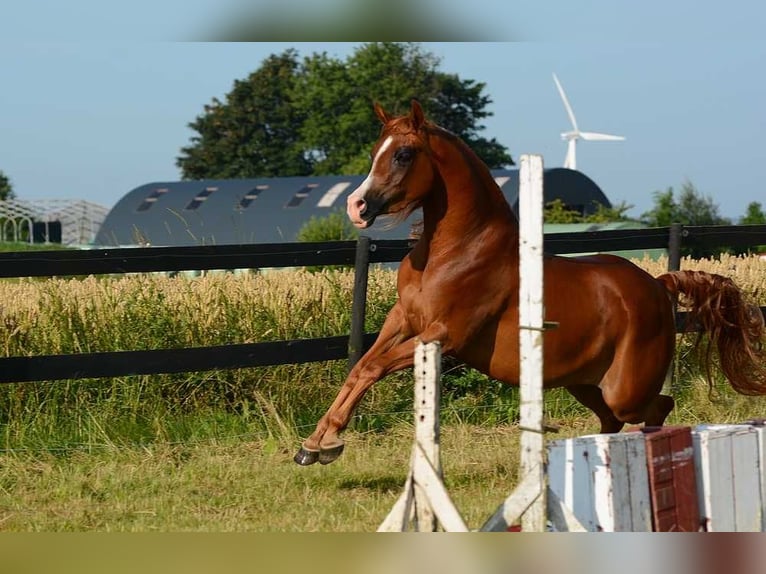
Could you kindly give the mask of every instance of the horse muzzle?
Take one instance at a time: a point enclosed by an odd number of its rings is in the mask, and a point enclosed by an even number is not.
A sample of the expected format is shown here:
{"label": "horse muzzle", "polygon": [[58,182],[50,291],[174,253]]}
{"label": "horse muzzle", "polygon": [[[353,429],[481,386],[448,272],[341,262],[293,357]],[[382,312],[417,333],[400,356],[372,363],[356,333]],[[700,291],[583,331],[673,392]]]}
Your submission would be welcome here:
{"label": "horse muzzle", "polygon": [[371,201],[367,201],[363,199],[350,196],[348,200],[347,209],[347,215],[354,226],[360,229],[365,229],[372,226],[377,216],[383,212],[384,204],[381,202]]}

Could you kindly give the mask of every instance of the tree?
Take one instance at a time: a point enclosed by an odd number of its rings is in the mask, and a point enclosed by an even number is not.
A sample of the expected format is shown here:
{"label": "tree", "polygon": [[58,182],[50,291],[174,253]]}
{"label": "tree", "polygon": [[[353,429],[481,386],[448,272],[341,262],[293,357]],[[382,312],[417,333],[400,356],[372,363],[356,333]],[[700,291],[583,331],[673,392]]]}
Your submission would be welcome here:
{"label": "tree", "polygon": [[[299,230],[297,236],[297,241],[302,242],[345,241],[358,239],[359,233],[358,231],[351,223],[343,209],[338,209],[322,217],[312,216]],[[307,266],[306,269],[311,272],[316,272],[331,268],[342,269],[353,269],[352,265],[342,265],[340,266]]]}
{"label": "tree", "polygon": [[313,216],[299,229],[297,236],[297,241],[302,242],[342,241],[358,239],[358,231],[351,223],[344,210],[336,210],[323,217]]}
{"label": "tree", "polygon": [[665,227],[670,225],[675,222],[678,222],[678,208],[674,198],[674,192],[671,186],[664,192],[656,191],[653,193],[654,205],[653,209],[642,214],[641,218],[647,225],[655,227]]}
{"label": "tree", "polygon": [[434,77],[438,60],[414,44],[386,43],[370,43],[358,48],[345,62],[322,55],[306,58],[295,104],[307,115],[302,134],[306,145],[317,160],[313,171],[318,174],[338,174],[365,173],[369,168],[369,152],[380,131],[380,125],[372,110],[372,103],[378,100],[390,113],[402,113],[409,109],[410,100],[415,97],[422,99],[435,91]]}
{"label": "tree", "polygon": [[718,207],[713,201],[711,197],[701,195],[690,181],[685,181],[682,185],[679,201],[675,201],[673,188],[669,187],[665,192],[657,192],[653,194],[655,205],[653,209],[641,215],[642,220],[651,226],[663,227],[676,223],[681,223],[687,225],[726,225],[731,224],[730,220],[721,216],[718,211]]}
{"label": "tree", "polygon": [[478,122],[492,114],[485,110],[492,100],[482,93],[486,85],[472,80],[460,80],[458,76],[453,74],[438,74],[437,79],[438,92],[427,104],[427,109],[436,123],[459,135],[490,168],[502,168],[515,164],[506,149],[494,138],[487,140],[477,133],[485,127]]}
{"label": "tree", "polygon": [[243,178],[259,176],[307,175],[311,173],[311,162],[305,157],[299,131],[303,121],[293,102],[294,86],[300,68],[295,50],[288,50],[279,55],[272,55],[264,61],[260,68],[243,80],[236,80],[224,103],[215,98],[204,109],[204,113],[188,126],[198,134],[191,138],[192,145],[182,148],[176,163],[181,170],[183,179],[224,178]]}
{"label": "tree", "polygon": [[318,174],[358,174],[369,170],[369,152],[380,131],[380,125],[372,110],[372,103],[377,100],[393,114],[409,110],[411,98],[418,98],[430,118],[467,141],[492,169],[513,164],[512,158],[497,140],[482,138],[480,120],[492,115],[486,108],[492,101],[484,92],[485,84],[439,71],[439,58],[412,43],[367,43],[356,49],[345,61],[323,54],[312,54],[299,62],[294,50],[269,58],[245,80],[238,80],[224,102],[215,99],[189,127],[197,133],[177,161],[184,178],[280,176]]}
{"label": "tree", "polygon": [[607,207],[600,203],[596,202],[596,211],[587,215],[582,215],[579,210],[569,208],[560,198],[554,200],[546,203],[544,210],[544,222],[554,224],[591,223],[605,223],[631,220],[625,213],[634,207],[623,202],[612,207]]}
{"label": "tree", "polygon": [[1,169],[0,171],[0,200],[6,200],[15,198],[15,193],[14,193],[12,184],[10,180],[4,173]]}
{"label": "tree", "polygon": [[[766,213],[763,211],[761,203],[757,202],[752,202],[747,205],[746,213],[740,220],[740,224],[766,224]],[[747,248],[737,250],[737,254],[756,253],[766,253],[766,245],[758,245]]]}
{"label": "tree", "polygon": [[296,93],[294,104],[303,119],[299,131],[304,152],[310,160],[312,171],[317,174],[331,174],[341,172],[343,165],[349,161],[358,150],[361,143],[369,138],[364,121],[354,121],[349,115],[349,107],[356,99],[357,88],[345,63],[324,53],[305,57],[302,68],[303,72],[297,80]]}
{"label": "tree", "polygon": [[590,223],[603,223],[624,221],[628,221],[631,219],[625,214],[635,206],[622,202],[611,207],[606,207],[604,204],[596,203],[596,211],[583,217],[583,222]]}
{"label": "tree", "polygon": [[513,165],[513,160],[505,148],[494,139],[488,140],[478,134],[484,128],[479,121],[492,115],[486,108],[493,100],[483,93],[486,85],[472,80],[462,80],[456,75],[439,71],[439,59],[421,49],[417,44],[384,42],[366,44],[355,51],[345,63],[322,54],[307,58],[304,65],[305,72],[300,81],[296,104],[301,107],[306,117],[302,132],[307,145],[318,159],[314,173],[329,174],[365,173],[369,168],[369,151],[380,132],[380,125],[372,110],[371,102],[378,101],[392,114],[408,112],[412,98],[418,99],[429,119],[463,138],[492,169]]}
{"label": "tree", "polygon": [[752,202],[747,205],[746,213],[740,220],[740,224],[766,224],[766,215],[763,210],[760,202]]}
{"label": "tree", "polygon": [[581,213],[577,210],[569,208],[560,198],[557,198],[545,204],[544,209],[544,222],[551,224],[570,224],[583,222]]}
{"label": "tree", "polygon": [[[674,197],[674,191],[671,186],[664,192],[654,192],[655,207],[642,215],[642,220],[650,226],[661,227],[669,226],[673,223],[696,226],[701,225],[730,225],[732,221],[719,214],[718,207],[713,201],[711,197],[701,195],[693,184],[687,180],[682,185],[680,196],[677,203]],[[729,251],[728,247],[706,248],[695,246],[686,246],[681,249],[682,255],[690,256],[696,259],[714,256]]]}

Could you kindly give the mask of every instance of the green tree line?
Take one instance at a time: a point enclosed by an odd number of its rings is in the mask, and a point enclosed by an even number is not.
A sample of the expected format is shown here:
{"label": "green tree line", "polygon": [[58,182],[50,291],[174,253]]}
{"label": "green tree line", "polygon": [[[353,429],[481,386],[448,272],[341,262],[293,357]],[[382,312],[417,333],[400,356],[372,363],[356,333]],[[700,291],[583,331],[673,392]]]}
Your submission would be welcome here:
{"label": "green tree line", "polygon": [[439,58],[413,43],[384,42],[361,45],[345,60],[322,53],[314,53],[301,59],[293,48],[268,57],[246,78],[235,81],[233,87],[222,101],[215,97],[188,126],[194,133],[188,146],[182,148],[176,162],[184,179],[270,177],[365,173],[369,167],[369,150],[379,135],[380,125],[371,108],[375,100],[394,113],[408,110],[412,98],[418,99],[431,119],[461,137],[493,168],[511,166],[513,161],[506,148],[495,139],[481,136],[482,120],[493,114],[486,108],[493,102],[485,92],[485,84],[441,71]]}
{"label": "green tree line", "polygon": [[[654,207],[640,215],[638,221],[650,227],[667,227],[674,223],[692,226],[719,225],[732,225],[732,220],[720,215],[718,206],[711,197],[701,194],[691,181],[686,180],[682,185],[679,194],[671,186],[664,191],[656,191],[653,195]],[[632,220],[626,213],[633,207],[623,202],[609,208],[598,203],[594,212],[586,215],[565,205],[561,200],[555,200],[545,206],[544,219],[546,223],[604,223]],[[748,204],[745,214],[738,219],[737,224],[766,224],[766,216],[761,203],[754,201]],[[737,253],[741,251],[732,248],[722,247],[713,250],[694,247],[682,247],[682,254],[697,258],[714,256],[723,253]],[[766,246],[760,246],[744,251],[766,252]]]}

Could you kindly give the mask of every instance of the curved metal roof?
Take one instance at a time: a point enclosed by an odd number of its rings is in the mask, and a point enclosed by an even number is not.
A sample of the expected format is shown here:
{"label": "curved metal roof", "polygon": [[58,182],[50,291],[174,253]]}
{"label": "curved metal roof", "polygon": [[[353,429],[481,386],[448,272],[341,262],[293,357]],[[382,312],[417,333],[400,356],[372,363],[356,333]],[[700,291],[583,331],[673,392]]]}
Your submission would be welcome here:
{"label": "curved metal roof", "polygon": [[[97,234],[94,243],[99,246],[151,245],[160,246],[210,245],[256,243],[292,242],[303,225],[312,217],[323,217],[335,210],[345,209],[346,198],[367,176],[359,175],[185,181],[148,183],[128,192],[109,212]],[[610,202],[594,182],[581,172],[562,168],[552,168],[544,171],[544,190],[546,203],[559,197],[566,205],[588,213],[594,211],[596,202],[611,207]],[[512,207],[516,210],[518,204],[519,170],[493,170],[492,173]],[[406,221],[390,229],[378,224],[365,233],[374,238],[407,238],[412,223],[421,217],[417,211]]]}

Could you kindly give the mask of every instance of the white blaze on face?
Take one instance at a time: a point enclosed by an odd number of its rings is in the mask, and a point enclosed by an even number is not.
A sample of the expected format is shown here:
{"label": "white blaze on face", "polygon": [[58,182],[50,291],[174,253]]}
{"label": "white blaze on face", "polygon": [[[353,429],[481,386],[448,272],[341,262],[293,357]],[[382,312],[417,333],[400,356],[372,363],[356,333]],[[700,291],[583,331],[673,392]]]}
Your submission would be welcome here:
{"label": "white blaze on face", "polygon": [[358,224],[364,223],[361,217],[366,208],[365,201],[365,196],[373,184],[375,172],[381,157],[393,142],[393,137],[389,136],[382,144],[379,149],[373,160],[371,168],[369,173],[365,180],[350,194],[347,200],[347,214],[353,223]]}

